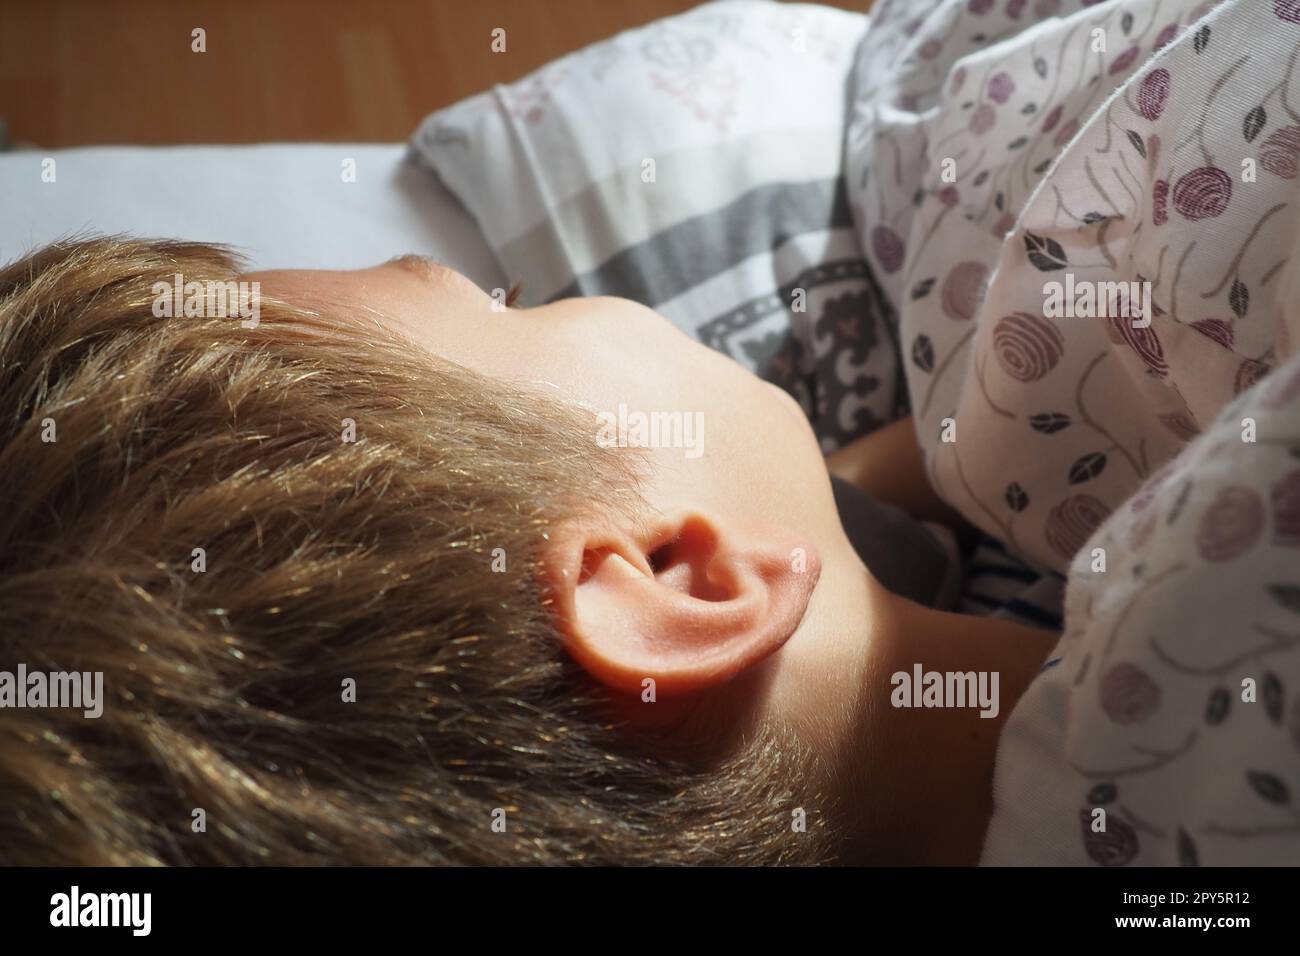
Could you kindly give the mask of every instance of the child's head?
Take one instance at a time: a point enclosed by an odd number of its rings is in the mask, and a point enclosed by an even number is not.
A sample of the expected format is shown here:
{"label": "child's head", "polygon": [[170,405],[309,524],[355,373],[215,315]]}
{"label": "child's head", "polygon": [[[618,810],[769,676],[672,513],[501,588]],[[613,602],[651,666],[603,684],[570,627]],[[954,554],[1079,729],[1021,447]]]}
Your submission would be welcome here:
{"label": "child's head", "polygon": [[[98,720],[69,709],[9,710],[0,726],[0,863],[754,861],[823,859],[833,841],[843,738],[859,725],[868,631],[884,631],[883,597],[843,537],[817,442],[794,402],[629,301],[593,298],[504,312],[465,278],[414,258],[358,272],[262,272],[257,326],[223,314],[156,316],[159,288],[240,278],[228,253],[205,245],[95,240],[52,246],[0,272],[0,466],[8,491],[0,517],[0,669],[103,671],[106,702]],[[663,433],[653,449],[608,448],[608,424],[621,416],[633,445],[656,412],[702,419],[689,447]],[[808,813],[807,833],[790,826],[797,808]]]}

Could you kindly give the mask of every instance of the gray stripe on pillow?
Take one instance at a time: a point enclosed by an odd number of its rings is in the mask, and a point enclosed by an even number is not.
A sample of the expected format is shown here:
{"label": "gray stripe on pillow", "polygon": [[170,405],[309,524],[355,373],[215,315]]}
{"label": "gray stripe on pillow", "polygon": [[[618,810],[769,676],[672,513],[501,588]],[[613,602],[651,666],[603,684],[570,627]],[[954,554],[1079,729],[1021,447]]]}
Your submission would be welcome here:
{"label": "gray stripe on pillow", "polygon": [[809,182],[771,184],[755,188],[724,207],[689,218],[636,245],[620,251],[597,268],[581,276],[552,298],[562,298],[583,295],[615,295],[635,300],[652,307],[669,300],[754,255],[769,252],[798,234],[852,226],[851,215],[843,180],[839,177]]}

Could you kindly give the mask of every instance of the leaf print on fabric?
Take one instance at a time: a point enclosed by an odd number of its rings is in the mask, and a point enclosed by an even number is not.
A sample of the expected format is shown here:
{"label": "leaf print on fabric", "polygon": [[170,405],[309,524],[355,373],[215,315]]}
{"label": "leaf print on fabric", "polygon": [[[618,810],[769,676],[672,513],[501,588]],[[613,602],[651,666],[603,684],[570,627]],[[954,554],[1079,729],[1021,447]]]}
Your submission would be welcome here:
{"label": "leaf print on fabric", "polygon": [[1091,788],[1088,792],[1086,798],[1087,802],[1095,807],[1116,801],[1118,795],[1117,786],[1113,783],[1101,783]]}
{"label": "leaf print on fabric", "polygon": [[1007,486],[1004,496],[1008,506],[1012,511],[1018,513],[1024,510],[1029,505],[1029,499],[1028,495],[1018,482],[1013,482]]}
{"label": "leaf print on fabric", "polygon": [[1225,720],[1230,710],[1232,696],[1227,688],[1221,686],[1214,689],[1211,694],[1207,705],[1205,717],[1206,723],[1212,726],[1217,726]]}
{"label": "leaf print on fabric", "polygon": [[1075,461],[1070,467],[1068,473],[1068,482],[1072,485],[1084,483],[1100,475],[1105,468],[1107,461],[1106,454],[1098,452],[1086,454]]}
{"label": "leaf print on fabric", "polygon": [[1063,247],[1056,241],[1050,238],[1041,237],[1030,233],[1026,233],[1024,240],[1028,258],[1031,264],[1041,271],[1052,271],[1062,269],[1069,265]]}
{"label": "leaf print on fabric", "polygon": [[1275,672],[1270,671],[1265,674],[1262,686],[1262,701],[1264,705],[1266,714],[1273,723],[1280,724],[1283,718],[1284,702],[1283,686],[1281,680]]}
{"label": "leaf print on fabric", "polygon": [[1193,46],[1196,53],[1203,53],[1209,44],[1211,36],[1211,28],[1207,25],[1203,25],[1197,32],[1193,40]]}
{"label": "leaf print on fabric", "polygon": [[1300,614],[1300,586],[1288,584],[1272,584],[1266,589],[1270,595],[1280,606],[1293,613]]}
{"label": "leaf print on fabric", "polygon": [[1281,778],[1273,774],[1261,771],[1249,770],[1246,774],[1247,780],[1251,788],[1263,799],[1273,804],[1289,804],[1291,800],[1289,789]]}
{"label": "leaf print on fabric", "polygon": [[1035,431],[1045,434],[1052,434],[1068,427],[1072,423],[1068,414],[1053,412],[1041,413],[1030,416],[1029,423]]}
{"label": "leaf print on fabric", "polygon": [[1193,486],[1191,479],[1185,481],[1180,489],[1167,518],[1167,525],[1172,526],[1178,519],[1181,515],[1189,499]]}
{"label": "leaf print on fabric", "polygon": [[1267,113],[1263,106],[1259,104],[1247,113],[1243,121],[1243,136],[1247,143],[1252,143],[1262,130],[1267,120]]}
{"label": "leaf print on fabric", "polygon": [[1134,130],[1126,130],[1126,136],[1128,140],[1133,147],[1143,159],[1147,159],[1147,150],[1142,136]]}
{"label": "leaf print on fabric", "polygon": [[911,356],[914,364],[922,371],[928,373],[934,370],[935,356],[933,345],[928,336],[921,334],[915,338],[911,351]]}
{"label": "leaf print on fabric", "polygon": [[1230,306],[1238,318],[1244,318],[1249,310],[1250,297],[1248,288],[1238,277],[1233,283],[1229,298]]}
{"label": "leaf print on fabric", "polygon": [[1024,383],[1036,381],[1048,374],[1059,362],[1064,350],[1064,339],[1058,327],[1041,317],[1027,313],[1018,313],[1001,318],[993,329],[992,344],[997,364],[1012,379]]}
{"label": "leaf print on fabric", "polygon": [[1081,809],[1079,813],[1084,849],[1090,859],[1102,866],[1124,866],[1137,856],[1139,846],[1136,830],[1114,814],[1108,813],[1106,819],[1106,831],[1099,833],[1092,829],[1092,809]]}

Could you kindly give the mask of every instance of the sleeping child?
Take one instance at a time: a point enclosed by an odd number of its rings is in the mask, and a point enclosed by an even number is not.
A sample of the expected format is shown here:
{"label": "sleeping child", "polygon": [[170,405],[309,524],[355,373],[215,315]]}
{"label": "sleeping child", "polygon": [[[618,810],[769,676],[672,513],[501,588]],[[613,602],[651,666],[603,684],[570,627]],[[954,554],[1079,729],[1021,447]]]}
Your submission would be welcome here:
{"label": "sleeping child", "polygon": [[[228,251],[210,244],[92,238],[54,244],[0,270],[0,452],[14,488],[0,522],[0,670],[103,675],[100,715],[14,695],[0,733],[0,862],[65,864],[1236,863],[1296,862],[1300,645],[1300,360],[1292,360],[1288,330],[1300,100],[1300,12],[1288,1],[882,0],[852,60],[841,166],[836,182],[733,207],[735,230],[685,218],[669,233],[634,224],[642,244],[545,286],[531,309],[416,255],[353,272],[246,272]],[[468,191],[489,107],[511,135],[541,136],[546,124],[502,95],[430,118],[412,146],[447,181]],[[718,5],[643,45],[652,80],[673,96],[727,74],[689,30],[729,37],[742,5]],[[257,322],[212,296],[182,319],[154,307],[177,275],[201,289],[256,283]],[[546,224],[554,264],[621,228],[616,220],[555,214]],[[748,339],[749,372],[726,345],[788,301],[794,344]],[[815,243],[791,225],[819,198],[837,213]],[[820,280],[858,283],[805,314],[792,301]],[[706,275],[704,263],[758,234],[763,243]],[[527,196],[462,196],[481,215]],[[522,85],[560,96],[558,71]],[[781,281],[746,286],[757,260]]]}

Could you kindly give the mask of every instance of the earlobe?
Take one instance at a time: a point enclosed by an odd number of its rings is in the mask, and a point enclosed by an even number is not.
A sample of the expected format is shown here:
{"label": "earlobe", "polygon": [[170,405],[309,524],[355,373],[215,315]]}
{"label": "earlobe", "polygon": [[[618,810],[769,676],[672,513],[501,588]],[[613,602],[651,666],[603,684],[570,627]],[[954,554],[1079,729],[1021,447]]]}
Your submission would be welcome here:
{"label": "earlobe", "polygon": [[691,693],[729,680],[762,661],[789,640],[803,620],[820,572],[819,558],[811,545],[786,529],[761,526],[724,525],[699,512],[689,512],[634,531],[610,525],[573,522],[552,531],[543,559],[551,600],[570,655],[596,679],[623,693],[640,694],[647,678],[653,679],[658,695]]}

